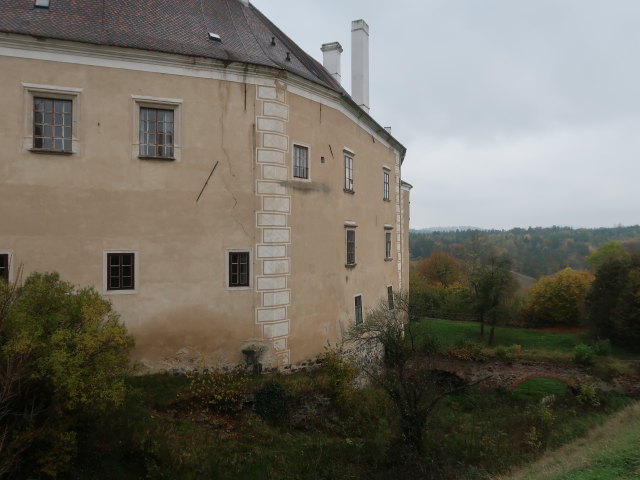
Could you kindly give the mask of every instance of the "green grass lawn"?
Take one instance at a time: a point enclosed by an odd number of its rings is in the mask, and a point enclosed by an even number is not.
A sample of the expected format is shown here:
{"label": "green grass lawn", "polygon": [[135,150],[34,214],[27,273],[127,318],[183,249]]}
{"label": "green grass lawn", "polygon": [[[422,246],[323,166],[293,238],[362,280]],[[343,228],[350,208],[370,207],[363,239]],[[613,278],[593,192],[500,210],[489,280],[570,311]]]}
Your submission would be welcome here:
{"label": "green grass lawn", "polygon": [[[501,345],[508,346],[516,344],[521,345],[523,350],[532,351],[542,351],[572,353],[575,346],[581,344],[589,344],[592,340],[586,332],[576,333],[555,333],[536,330],[512,327],[496,327],[493,347]],[[482,344],[486,344],[490,327],[485,325],[485,335],[481,337],[479,323],[425,318],[417,323],[417,333],[432,332],[440,338],[445,347],[453,345],[463,340],[471,340]],[[639,356],[617,347],[613,347],[613,356],[626,359],[637,358]]]}
{"label": "green grass lawn", "polygon": [[551,395],[558,397],[565,395],[569,392],[568,386],[564,383],[558,380],[547,378],[535,378],[525,382],[516,388],[513,392],[515,395],[527,398],[531,400],[536,400]]}
{"label": "green grass lawn", "polygon": [[636,403],[621,412],[601,426],[591,431],[589,435],[546,455],[540,460],[510,475],[494,477],[501,480],[625,480],[640,479],[640,404]]}

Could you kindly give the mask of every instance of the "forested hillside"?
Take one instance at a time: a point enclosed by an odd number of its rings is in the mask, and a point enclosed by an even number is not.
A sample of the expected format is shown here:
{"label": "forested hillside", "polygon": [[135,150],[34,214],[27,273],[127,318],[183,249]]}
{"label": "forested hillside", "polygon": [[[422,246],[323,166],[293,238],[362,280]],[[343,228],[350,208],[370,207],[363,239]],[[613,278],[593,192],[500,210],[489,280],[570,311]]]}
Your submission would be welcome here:
{"label": "forested hillside", "polygon": [[585,269],[585,258],[605,242],[615,241],[625,244],[637,243],[640,250],[640,225],[635,226],[589,229],[574,229],[569,227],[529,228],[517,228],[509,230],[481,230],[446,231],[427,233],[410,232],[410,253],[412,261],[427,257],[434,251],[446,251],[458,257],[462,256],[463,246],[476,236],[489,246],[495,247],[500,253],[505,253],[512,259],[514,271],[535,277],[552,274],[567,267],[578,269]]}

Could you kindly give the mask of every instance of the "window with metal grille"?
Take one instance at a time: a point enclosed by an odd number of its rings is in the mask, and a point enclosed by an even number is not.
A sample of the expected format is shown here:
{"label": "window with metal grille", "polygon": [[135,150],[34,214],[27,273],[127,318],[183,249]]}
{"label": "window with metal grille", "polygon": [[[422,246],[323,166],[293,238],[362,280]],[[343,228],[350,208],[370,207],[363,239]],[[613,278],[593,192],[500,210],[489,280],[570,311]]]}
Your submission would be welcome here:
{"label": "window with metal grille", "polygon": [[229,287],[246,287],[250,286],[249,269],[249,263],[250,257],[249,252],[229,252]]}
{"label": "window with metal grille", "polygon": [[107,290],[135,290],[135,253],[107,253]]}
{"label": "window with metal grille", "polygon": [[0,254],[0,279],[7,281],[5,282],[9,282],[9,254]]}
{"label": "window with metal grille", "polygon": [[357,295],[354,297],[355,315],[355,324],[358,325],[363,324],[362,295]]}
{"label": "window with metal grille", "polygon": [[385,231],[385,259],[391,259],[392,257],[392,232],[390,231]]}
{"label": "window with metal grille", "polygon": [[389,194],[389,187],[390,177],[389,172],[385,170],[384,172],[383,170],[383,199],[388,201],[390,199]]}
{"label": "window with metal grille", "polygon": [[34,150],[42,150],[60,152],[72,152],[72,100],[38,97],[34,97],[34,123],[33,146]]}
{"label": "window with metal grille", "polygon": [[389,286],[387,286],[388,306],[389,310],[393,310],[394,308],[394,303],[393,288],[390,284]]}
{"label": "window with metal grille", "polygon": [[349,192],[353,192],[353,184],[354,186],[353,177],[353,159],[350,155],[345,155],[344,158],[345,180],[344,189]]}
{"label": "window with metal grille", "polygon": [[174,111],[172,110],[144,107],[140,107],[140,124],[139,128],[140,142],[140,151],[139,155],[142,157],[165,158],[173,159],[174,155]]}
{"label": "window with metal grille", "polygon": [[346,229],[346,266],[355,266],[356,262],[356,257],[355,252],[356,248],[355,229]]}
{"label": "window with metal grille", "polygon": [[308,152],[308,148],[303,146],[295,145],[293,147],[293,177],[307,179],[309,178]]}

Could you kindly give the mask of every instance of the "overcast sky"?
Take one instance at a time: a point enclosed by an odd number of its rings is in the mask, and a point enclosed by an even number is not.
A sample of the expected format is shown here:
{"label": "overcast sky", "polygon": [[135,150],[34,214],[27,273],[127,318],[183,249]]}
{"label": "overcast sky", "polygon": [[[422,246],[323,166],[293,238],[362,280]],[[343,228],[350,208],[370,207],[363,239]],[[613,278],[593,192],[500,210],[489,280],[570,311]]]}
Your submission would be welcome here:
{"label": "overcast sky", "polygon": [[382,126],[392,126],[392,133],[408,150],[403,166],[403,178],[414,186],[411,192],[411,228],[466,225],[484,228],[502,228],[561,225],[586,227],[640,224],[640,0],[399,0],[391,2],[364,0],[252,0],[253,4],[312,56],[322,62],[321,44],[337,40],[343,45],[342,66],[343,85],[350,92],[351,20],[363,18],[370,26],[370,113]]}

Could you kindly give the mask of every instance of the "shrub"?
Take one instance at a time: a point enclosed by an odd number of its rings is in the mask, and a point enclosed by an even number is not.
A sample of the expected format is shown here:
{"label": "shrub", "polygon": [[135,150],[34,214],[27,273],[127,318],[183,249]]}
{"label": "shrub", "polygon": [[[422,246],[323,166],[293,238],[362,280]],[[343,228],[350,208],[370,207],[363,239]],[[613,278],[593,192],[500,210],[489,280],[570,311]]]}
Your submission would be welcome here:
{"label": "shrub", "polygon": [[601,404],[600,391],[599,389],[593,380],[589,379],[578,384],[576,400],[582,405],[593,408],[598,408]]}
{"label": "shrub", "polygon": [[276,381],[270,381],[255,393],[255,405],[256,413],[265,421],[273,425],[279,425],[283,423],[287,415],[287,399],[282,385]]}
{"label": "shrub", "polygon": [[573,360],[574,362],[584,366],[589,366],[593,364],[593,352],[592,348],[585,344],[581,344],[574,347],[573,356]]}
{"label": "shrub", "polygon": [[610,356],[612,352],[611,344],[609,339],[598,339],[592,344],[592,349],[594,354],[602,356]]}
{"label": "shrub", "polygon": [[450,356],[463,360],[480,361],[484,361],[487,357],[482,345],[467,339],[464,339],[459,341],[453,346],[447,349],[444,353]]}
{"label": "shrub", "polygon": [[242,408],[242,404],[248,389],[248,385],[250,377],[245,371],[241,370],[223,371],[225,370],[214,370],[205,373],[192,375],[189,376],[190,380],[188,388],[188,394],[197,407],[218,411],[233,412],[238,411]]}
{"label": "shrub", "polygon": [[495,348],[495,354],[498,359],[505,360],[511,360],[515,357],[519,356],[521,352],[521,345],[514,344],[510,346],[499,346]]}
{"label": "shrub", "polygon": [[350,396],[353,389],[353,383],[356,378],[358,371],[354,363],[354,359],[343,354],[339,348],[327,348],[321,357],[323,368],[323,373],[327,374],[330,392],[333,397],[339,404]]}

